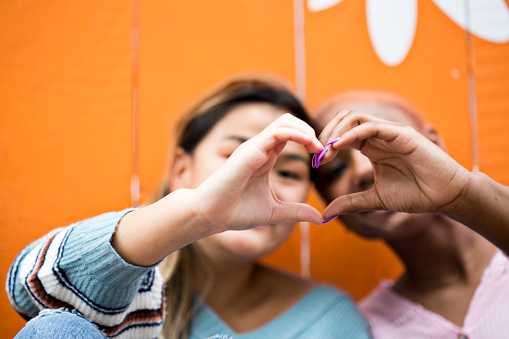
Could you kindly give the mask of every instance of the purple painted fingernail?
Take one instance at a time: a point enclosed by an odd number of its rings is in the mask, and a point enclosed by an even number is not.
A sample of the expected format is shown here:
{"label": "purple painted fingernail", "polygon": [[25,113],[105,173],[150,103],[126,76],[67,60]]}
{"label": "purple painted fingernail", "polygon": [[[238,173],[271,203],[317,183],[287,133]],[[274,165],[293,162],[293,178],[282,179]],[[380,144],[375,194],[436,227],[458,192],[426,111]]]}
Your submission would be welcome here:
{"label": "purple painted fingernail", "polygon": [[316,163],[316,167],[317,169],[320,165],[321,161],[327,152],[328,152],[329,148],[328,146],[325,146],[323,150],[322,150],[318,156]]}
{"label": "purple painted fingernail", "polygon": [[338,137],[328,142],[327,145],[330,145],[340,140],[340,137]]}
{"label": "purple painted fingernail", "polygon": [[337,215],[335,216],[334,216],[328,219],[322,221],[322,224],[327,223],[332,220],[338,217],[338,215]]}
{"label": "purple painted fingernail", "polygon": [[317,153],[314,154],[312,160],[312,167],[314,168],[318,168],[320,165],[322,159],[328,151],[330,149],[327,146],[332,144],[340,140],[340,137],[338,137],[328,142],[321,152],[319,154]]}

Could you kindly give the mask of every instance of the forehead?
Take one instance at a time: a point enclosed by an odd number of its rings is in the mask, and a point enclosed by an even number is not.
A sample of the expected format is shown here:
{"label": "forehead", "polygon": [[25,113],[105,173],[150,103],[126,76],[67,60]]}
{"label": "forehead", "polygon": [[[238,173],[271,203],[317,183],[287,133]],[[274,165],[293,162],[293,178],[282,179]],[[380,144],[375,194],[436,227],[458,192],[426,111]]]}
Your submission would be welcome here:
{"label": "forehead", "polygon": [[[266,103],[253,103],[251,104],[244,104],[233,109],[221,120],[216,124],[203,140],[209,142],[214,140],[220,142],[230,140],[247,140],[257,135],[270,124],[278,118],[282,116],[286,111]],[[303,145],[289,141],[282,152],[285,153],[298,153],[307,158],[309,154]]]}
{"label": "forehead", "polygon": [[227,134],[234,132],[239,133],[241,137],[246,133],[245,137],[249,138],[259,133],[260,132],[271,123],[285,113],[283,110],[266,103],[251,103],[249,104],[243,104],[234,108],[229,112],[214,126],[210,132],[211,135],[215,136]]}

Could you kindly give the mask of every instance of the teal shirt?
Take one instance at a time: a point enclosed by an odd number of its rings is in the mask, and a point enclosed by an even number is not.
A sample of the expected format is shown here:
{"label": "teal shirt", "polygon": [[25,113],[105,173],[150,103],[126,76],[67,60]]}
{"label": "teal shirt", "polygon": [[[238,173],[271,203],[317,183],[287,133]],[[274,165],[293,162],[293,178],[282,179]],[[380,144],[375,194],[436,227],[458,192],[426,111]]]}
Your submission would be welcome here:
{"label": "teal shirt", "polygon": [[368,331],[364,320],[350,298],[336,289],[325,285],[319,285],[311,291],[292,307],[275,319],[261,327],[245,333],[237,333],[221,320],[216,313],[205,304],[201,303],[193,319],[190,339],[202,339],[216,336],[217,338],[232,339],[276,338],[280,339],[293,338],[370,338]]}

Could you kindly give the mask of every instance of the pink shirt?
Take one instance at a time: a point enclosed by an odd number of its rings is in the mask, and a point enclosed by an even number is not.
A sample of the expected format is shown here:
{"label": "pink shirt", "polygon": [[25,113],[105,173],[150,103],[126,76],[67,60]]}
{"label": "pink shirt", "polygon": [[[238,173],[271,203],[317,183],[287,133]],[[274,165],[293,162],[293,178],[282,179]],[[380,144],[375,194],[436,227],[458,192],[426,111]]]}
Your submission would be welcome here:
{"label": "pink shirt", "polygon": [[439,315],[427,310],[422,306],[399,295],[391,289],[392,282],[385,280],[364,299],[360,303],[359,307],[367,320],[375,339],[384,338],[427,338],[476,339],[509,338],[509,259],[499,250],[494,256],[484,273],[471,301],[470,306],[465,318],[463,327],[458,326]]}

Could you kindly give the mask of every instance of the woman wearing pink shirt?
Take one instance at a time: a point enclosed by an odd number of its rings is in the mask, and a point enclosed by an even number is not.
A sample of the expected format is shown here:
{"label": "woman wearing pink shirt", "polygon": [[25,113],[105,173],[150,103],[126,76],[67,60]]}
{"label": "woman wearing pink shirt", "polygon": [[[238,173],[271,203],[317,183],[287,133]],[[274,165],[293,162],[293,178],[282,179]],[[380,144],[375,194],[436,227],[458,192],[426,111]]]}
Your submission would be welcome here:
{"label": "woman wearing pink shirt", "polygon": [[[360,303],[361,310],[367,319],[374,338],[500,338],[509,336],[509,261],[504,253],[509,253],[509,188],[497,183],[482,173],[468,171],[445,153],[443,141],[435,131],[410,104],[392,94],[369,91],[356,91],[339,95],[322,104],[314,114],[324,128],[319,139],[324,145],[341,136],[338,141],[331,144],[318,169],[316,181],[319,191],[330,204],[324,212],[325,220],[339,215],[346,226],[362,236],[385,240],[405,264],[406,270],[395,282],[384,281]],[[340,109],[368,113],[362,114]]]}

